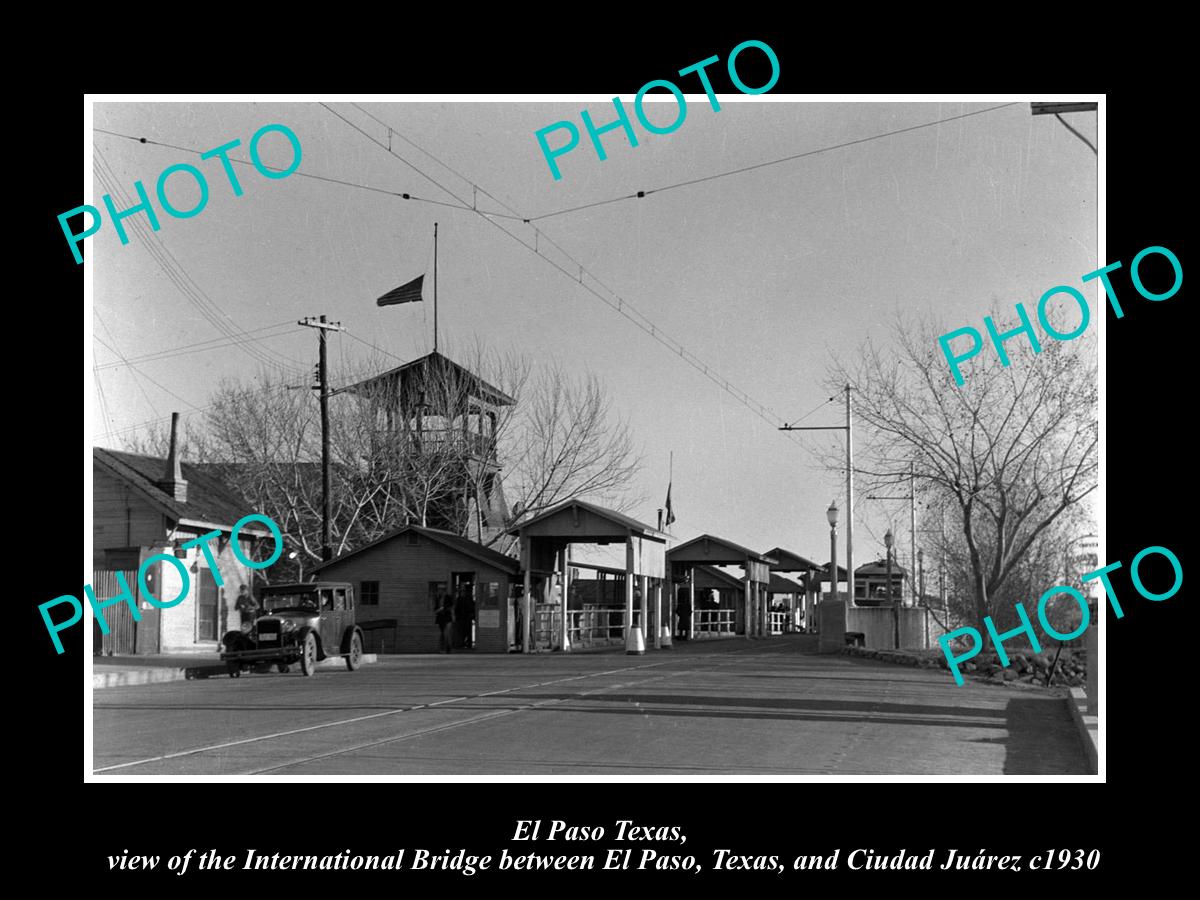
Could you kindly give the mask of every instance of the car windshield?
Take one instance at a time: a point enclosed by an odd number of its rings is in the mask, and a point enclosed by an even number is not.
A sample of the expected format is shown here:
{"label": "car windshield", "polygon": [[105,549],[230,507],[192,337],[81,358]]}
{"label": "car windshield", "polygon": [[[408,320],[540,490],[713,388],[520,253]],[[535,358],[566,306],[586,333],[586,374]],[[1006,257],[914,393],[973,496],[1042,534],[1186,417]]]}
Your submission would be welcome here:
{"label": "car windshield", "polygon": [[267,594],[263,597],[264,609],[270,611],[285,608],[305,608],[318,609],[317,595],[315,591],[308,592]]}

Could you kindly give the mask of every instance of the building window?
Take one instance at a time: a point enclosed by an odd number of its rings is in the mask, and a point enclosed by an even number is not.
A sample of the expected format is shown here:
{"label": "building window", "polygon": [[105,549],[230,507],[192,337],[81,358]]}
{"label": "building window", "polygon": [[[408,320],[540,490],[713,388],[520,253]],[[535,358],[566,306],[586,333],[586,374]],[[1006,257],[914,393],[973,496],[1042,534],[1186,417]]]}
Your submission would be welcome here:
{"label": "building window", "polygon": [[447,582],[443,581],[428,583],[428,593],[430,606],[431,610],[435,612],[442,607],[444,601],[448,594],[447,589]]}
{"label": "building window", "polygon": [[379,603],[379,581],[362,581],[360,584],[360,590],[359,599],[360,605],[367,606],[377,606]]}

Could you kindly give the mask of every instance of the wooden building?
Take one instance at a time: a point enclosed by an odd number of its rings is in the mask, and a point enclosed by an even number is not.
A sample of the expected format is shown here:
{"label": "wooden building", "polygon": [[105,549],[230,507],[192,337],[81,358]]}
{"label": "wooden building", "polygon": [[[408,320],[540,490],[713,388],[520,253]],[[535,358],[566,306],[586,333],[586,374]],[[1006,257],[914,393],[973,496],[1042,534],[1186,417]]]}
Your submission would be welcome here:
{"label": "wooden building", "polygon": [[[721,633],[737,633],[752,637],[767,636],[770,632],[767,590],[770,578],[770,566],[778,561],[731,541],[707,533],[667,551],[667,559],[673,581],[688,584],[692,590],[699,586],[700,567],[740,566],[745,574],[740,582],[732,576],[725,576],[740,585],[741,592],[733,609],[729,614],[717,616]],[[691,598],[693,633],[698,623],[696,599],[694,594]]]}
{"label": "wooden building", "polygon": [[891,605],[893,601],[900,602],[903,594],[903,585],[908,573],[893,560],[891,567],[891,591],[888,590],[887,562],[885,558],[862,565],[855,570],[856,589],[855,594],[855,604],[859,606],[868,606]]}
{"label": "wooden building", "polygon": [[378,429],[371,455],[394,454],[397,461],[388,471],[410,471],[410,480],[421,487],[425,511],[420,524],[465,535],[485,544],[504,531],[509,513],[504,495],[496,444],[505,412],[516,400],[470,371],[436,351],[345,389],[369,406]]}
{"label": "wooden building", "polygon": [[[162,609],[137,596],[140,621],[135,621],[127,603],[114,604],[103,611],[111,633],[102,635],[98,621],[93,621],[94,654],[159,653],[187,651],[217,652],[220,636],[242,624],[234,606],[241,584],[252,586],[253,571],[237,559],[230,544],[233,524],[254,511],[204,468],[181,462],[177,453],[178,414],[173,416],[171,446],[167,459],[93,447],[93,590],[98,601],[120,593],[114,573],[121,572],[133,592],[138,594],[137,579],[139,568],[146,559],[161,554],[173,555],[184,563],[189,575],[189,592],[180,604]],[[159,600],[176,598],[183,584],[178,570],[168,562],[158,560],[147,567],[146,583]],[[258,545],[264,541],[268,556],[275,544],[264,524],[254,522],[239,530],[240,552],[248,559],[261,558]],[[221,533],[207,544],[217,565],[214,573],[200,545],[185,549],[182,544],[215,530]]]}
{"label": "wooden building", "polygon": [[439,635],[434,616],[444,597],[450,597],[460,614],[467,599],[474,606],[474,647],[480,651],[507,652],[513,639],[514,619],[511,606],[515,586],[520,584],[518,561],[451,532],[409,524],[351,552],[315,567],[321,579],[352,582],[357,599],[357,621],[363,627],[368,652],[438,652]]}

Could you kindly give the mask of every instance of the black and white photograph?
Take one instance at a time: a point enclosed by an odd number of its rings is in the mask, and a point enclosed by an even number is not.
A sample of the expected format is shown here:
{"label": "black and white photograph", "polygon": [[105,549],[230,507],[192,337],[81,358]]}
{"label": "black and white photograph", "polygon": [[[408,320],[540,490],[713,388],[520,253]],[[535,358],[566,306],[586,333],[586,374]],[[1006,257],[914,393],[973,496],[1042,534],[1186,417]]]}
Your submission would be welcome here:
{"label": "black and white photograph", "polygon": [[[734,66],[712,65],[715,93],[695,70],[612,99],[334,95],[297,98],[93,96],[90,195],[59,224],[89,286],[90,581],[75,601],[45,606],[46,642],[86,631],[88,780],[235,777],[852,780],[862,777],[1102,781],[1099,629],[1117,614],[1105,567],[1101,330],[1125,327],[1108,313],[1173,296],[1183,275],[1173,248],[1153,244],[1114,270],[1102,250],[1101,97],[907,95],[816,99],[770,91],[773,53],[748,45]],[[1148,531],[1134,582],[1141,596],[1170,605],[1180,561]],[[1146,602],[1123,585],[1121,603]]]}

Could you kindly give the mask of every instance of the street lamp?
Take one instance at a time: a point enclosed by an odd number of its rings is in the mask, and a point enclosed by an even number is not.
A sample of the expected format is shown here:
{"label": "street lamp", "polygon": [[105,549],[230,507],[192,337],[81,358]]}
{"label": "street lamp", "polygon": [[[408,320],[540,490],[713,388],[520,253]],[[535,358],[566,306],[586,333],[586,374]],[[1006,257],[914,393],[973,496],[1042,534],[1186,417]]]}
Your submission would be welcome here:
{"label": "street lamp", "polygon": [[923,549],[918,549],[917,554],[918,569],[919,573],[918,584],[919,590],[917,606],[922,605],[924,598],[925,590],[923,564],[923,560],[924,554]]}
{"label": "street lamp", "polygon": [[830,574],[830,600],[837,600],[837,593],[836,589],[837,581],[837,526],[839,515],[839,510],[834,499],[827,510],[827,520],[830,526],[831,553]]}
{"label": "street lamp", "polygon": [[884,537],[886,552],[886,574],[887,596],[892,603],[894,614],[895,649],[900,650],[900,617],[899,606],[895,598],[892,583],[892,549],[894,541],[893,533],[889,528]]}

